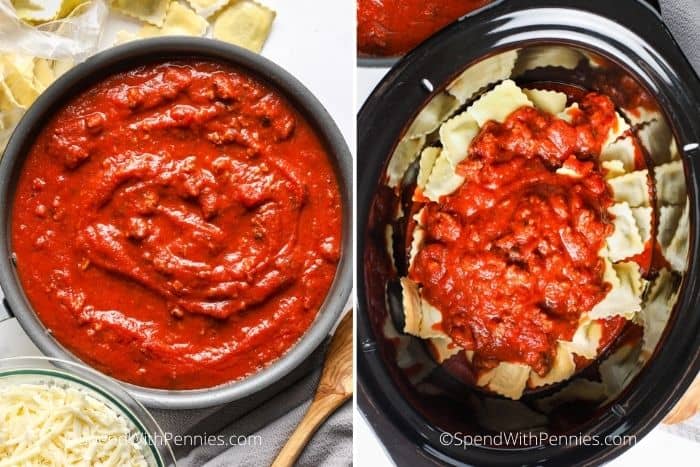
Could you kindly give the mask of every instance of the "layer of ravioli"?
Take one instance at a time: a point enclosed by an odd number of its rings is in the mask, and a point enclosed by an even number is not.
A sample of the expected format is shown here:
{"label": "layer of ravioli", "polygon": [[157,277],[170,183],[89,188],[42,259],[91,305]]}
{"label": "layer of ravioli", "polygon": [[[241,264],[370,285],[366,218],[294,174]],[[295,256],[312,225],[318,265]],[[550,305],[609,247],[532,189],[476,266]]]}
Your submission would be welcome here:
{"label": "layer of ravioli", "polygon": [[413,197],[416,208],[408,276],[401,279],[404,290],[405,332],[430,340],[437,361],[443,361],[463,350],[476,375],[476,384],[511,398],[519,398],[527,386],[536,387],[565,380],[601,350],[604,330],[621,328],[610,324],[632,318],[639,312],[644,281],[635,258],[643,252],[651,234],[651,213],[647,170],[641,170],[637,142],[607,96],[590,93],[574,102],[561,92],[534,89],[523,90],[507,79],[448,120],[461,104],[459,96],[444,93],[421,112],[392,158],[388,168],[389,185],[401,178],[397,175],[419,154],[417,185]]}

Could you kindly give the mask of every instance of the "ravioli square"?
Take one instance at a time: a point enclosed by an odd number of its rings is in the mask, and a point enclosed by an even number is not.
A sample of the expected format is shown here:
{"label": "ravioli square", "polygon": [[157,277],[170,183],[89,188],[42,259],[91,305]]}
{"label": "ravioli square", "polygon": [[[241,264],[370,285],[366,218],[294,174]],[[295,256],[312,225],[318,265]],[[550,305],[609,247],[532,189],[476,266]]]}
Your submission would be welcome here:
{"label": "ravioli square", "polygon": [[274,11],[251,0],[238,0],[218,13],[213,22],[213,37],[217,39],[237,45],[258,53],[261,51],[270,33],[271,27],[276,15]]}
{"label": "ravioli square", "polygon": [[131,16],[156,26],[162,26],[171,0],[112,0],[112,7],[126,15]]}

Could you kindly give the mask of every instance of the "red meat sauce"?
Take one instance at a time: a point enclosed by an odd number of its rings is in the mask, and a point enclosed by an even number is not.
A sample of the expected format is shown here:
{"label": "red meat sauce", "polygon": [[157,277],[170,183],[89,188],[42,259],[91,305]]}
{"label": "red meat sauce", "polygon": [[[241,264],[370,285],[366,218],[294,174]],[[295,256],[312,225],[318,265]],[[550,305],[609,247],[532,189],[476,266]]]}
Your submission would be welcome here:
{"label": "red meat sauce", "polygon": [[209,387],[249,375],[284,354],[305,332],[314,319],[333,281],[341,249],[341,200],[337,181],[323,143],[307,121],[281,95],[258,79],[223,64],[193,60],[154,64],[111,76],[78,95],[52,117],[35,140],[19,179],[12,212],[12,244],[22,285],[35,311],[52,334],[78,357],[117,378],[142,386],[177,389]]}
{"label": "red meat sauce", "polygon": [[[460,347],[474,351],[474,370],[491,368],[504,361],[525,363],[543,376],[551,368],[558,340],[570,340],[577,328],[580,316],[603,299],[611,286],[603,280],[604,263],[597,255],[613,228],[611,216],[607,211],[613,200],[596,157],[616,122],[614,105],[607,96],[589,92],[579,101],[580,111],[575,113],[571,123],[529,107],[517,109],[503,123],[487,122],[470,146],[468,156],[456,169],[466,179],[457,191],[425,206],[426,239],[409,272],[409,277],[422,285],[422,294],[429,302],[443,311],[443,329]],[[605,332],[601,347],[610,342],[624,326],[624,318],[603,321]],[[574,168],[585,176],[578,178],[555,174],[559,167]]]}
{"label": "red meat sauce", "polygon": [[491,0],[358,0],[357,10],[358,28],[357,34],[358,42],[358,51],[362,54],[370,56],[397,56],[409,51],[439,30],[466,14],[489,3]]}

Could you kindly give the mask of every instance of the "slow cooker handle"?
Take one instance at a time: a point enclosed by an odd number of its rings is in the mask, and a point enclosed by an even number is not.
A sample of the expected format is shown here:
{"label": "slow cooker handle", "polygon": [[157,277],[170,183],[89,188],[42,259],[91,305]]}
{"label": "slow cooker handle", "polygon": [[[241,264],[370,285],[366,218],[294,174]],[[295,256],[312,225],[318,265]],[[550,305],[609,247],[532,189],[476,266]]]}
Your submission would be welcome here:
{"label": "slow cooker handle", "polygon": [[2,301],[2,305],[0,308],[0,322],[2,322],[9,319],[14,318],[14,314],[9,304],[5,298],[3,298]]}
{"label": "slow cooker handle", "polygon": [[661,13],[660,5],[658,0],[642,0],[645,1],[647,3],[658,12]]}

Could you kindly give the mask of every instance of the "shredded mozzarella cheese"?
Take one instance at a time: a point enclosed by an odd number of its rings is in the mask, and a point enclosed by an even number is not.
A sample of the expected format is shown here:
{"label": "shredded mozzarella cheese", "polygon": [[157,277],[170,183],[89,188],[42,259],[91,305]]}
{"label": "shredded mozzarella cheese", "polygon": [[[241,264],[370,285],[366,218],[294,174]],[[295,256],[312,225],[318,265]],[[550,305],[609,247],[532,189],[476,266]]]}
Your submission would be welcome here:
{"label": "shredded mozzarella cheese", "polygon": [[94,466],[99,467],[118,466],[148,467],[131,423],[123,416],[96,398],[76,388],[51,385],[23,383],[0,385],[0,467],[31,466]]}

